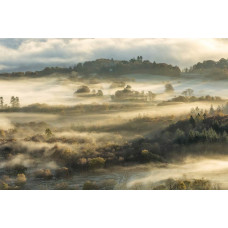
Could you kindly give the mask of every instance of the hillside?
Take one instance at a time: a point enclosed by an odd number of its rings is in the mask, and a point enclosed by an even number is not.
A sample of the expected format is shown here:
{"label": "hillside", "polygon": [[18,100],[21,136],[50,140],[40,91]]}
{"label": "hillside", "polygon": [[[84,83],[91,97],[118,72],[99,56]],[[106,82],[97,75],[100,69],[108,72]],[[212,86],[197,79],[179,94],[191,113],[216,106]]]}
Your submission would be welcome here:
{"label": "hillside", "polygon": [[204,62],[199,62],[188,69],[185,69],[185,72],[188,73],[193,73],[202,74],[206,76],[207,77],[217,79],[215,80],[222,79],[228,79],[228,59],[221,58],[219,61],[208,60],[202,61]]}
{"label": "hillside", "polygon": [[137,59],[134,58],[128,61],[123,60],[123,61],[116,60],[110,59],[98,59],[94,61],[88,61],[83,63],[79,63],[73,67],[64,68],[62,67],[47,67],[40,71],[31,72],[33,71],[22,72],[2,73],[1,72],[0,76],[9,77],[7,78],[16,77],[38,77],[45,76],[56,73],[63,74],[68,74],[72,72],[76,72],[83,76],[87,76],[96,74],[103,77],[115,76],[120,75],[134,73],[143,73],[155,75],[178,76],[180,76],[181,71],[180,71],[179,67],[170,65],[165,63],[157,63],[146,60],[143,61],[141,56],[138,56]]}

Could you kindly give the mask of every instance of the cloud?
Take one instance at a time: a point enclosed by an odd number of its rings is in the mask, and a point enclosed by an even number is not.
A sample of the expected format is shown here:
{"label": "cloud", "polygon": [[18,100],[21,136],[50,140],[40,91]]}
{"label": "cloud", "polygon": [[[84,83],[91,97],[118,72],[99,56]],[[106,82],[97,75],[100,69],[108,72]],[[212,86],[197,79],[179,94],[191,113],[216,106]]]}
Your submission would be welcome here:
{"label": "cloud", "polygon": [[210,59],[217,60],[221,58],[227,58],[228,46],[228,39],[0,39],[0,71],[33,70],[38,70],[48,66],[71,66],[77,63],[100,58],[112,58],[120,60],[128,60],[133,57],[140,55],[151,61],[162,62],[180,66],[182,68],[187,66],[188,67],[199,61]]}

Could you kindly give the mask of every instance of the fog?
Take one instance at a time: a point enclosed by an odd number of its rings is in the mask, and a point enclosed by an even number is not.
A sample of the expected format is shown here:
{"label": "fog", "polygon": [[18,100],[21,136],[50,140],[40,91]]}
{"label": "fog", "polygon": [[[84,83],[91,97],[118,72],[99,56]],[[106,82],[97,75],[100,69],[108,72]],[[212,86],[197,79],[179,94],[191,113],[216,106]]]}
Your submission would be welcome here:
{"label": "fog", "polygon": [[[210,189],[217,185],[222,189],[228,189],[228,178],[227,174],[228,160],[225,149],[220,148],[226,148],[226,113],[220,110],[216,114],[217,107],[226,107],[227,97],[226,89],[228,85],[228,80],[219,81],[207,80],[197,75],[176,77],[158,76],[133,74],[124,75],[117,79],[95,77],[95,83],[88,78],[84,79],[77,75],[54,75],[36,78],[0,79],[0,95],[8,106],[1,107],[0,112],[0,188],[7,189],[85,189],[89,188],[98,189],[154,189],[160,186],[166,187],[167,180],[172,179],[173,181],[203,179],[210,181]],[[171,99],[180,95],[188,88],[194,89],[194,96],[220,96],[221,100],[212,100],[188,102],[172,102]],[[156,96],[151,100],[141,100],[133,97],[128,100],[116,100],[112,98],[118,90],[131,94],[127,88],[127,84],[131,86],[130,90],[143,97],[149,90]],[[191,129],[206,135],[207,140],[212,136],[221,141],[210,141],[193,143],[189,137]],[[190,110],[197,107],[206,115],[194,116],[194,123],[190,122]],[[19,97],[20,103],[18,108],[9,103],[12,96]],[[81,93],[75,92],[82,86],[88,86],[91,92]],[[18,186],[17,175],[25,174],[24,183]],[[164,87],[168,84],[172,84],[173,90],[167,92]],[[95,94],[99,89],[104,93],[100,96]],[[212,104],[215,112],[209,115]],[[216,131],[214,134],[210,129],[214,127]],[[210,120],[218,118],[217,123]],[[180,135],[182,141],[178,142]],[[206,127],[206,117],[208,122]]]}
{"label": "fog", "polygon": [[171,178],[178,179],[193,179],[204,178],[210,180],[215,184],[219,185],[221,189],[228,189],[228,156],[219,156],[221,157],[203,158],[190,158],[186,159],[183,163],[179,164],[174,164],[168,165],[164,167],[145,167],[150,170],[142,172],[137,176],[131,176],[127,182],[127,187],[130,188],[135,185],[140,184],[145,185],[155,185],[161,183],[161,182]]}
{"label": "fog", "polygon": [[[54,76],[38,78],[10,80],[4,79],[0,79],[0,90],[6,104],[9,104],[11,96],[17,96],[20,98],[20,102],[22,106],[28,105],[34,103],[45,103],[51,105],[74,105],[79,104],[104,103],[112,101],[109,96],[115,94],[115,91],[122,88],[114,88],[110,89],[111,82],[99,82],[95,84],[88,84],[89,90],[102,90],[104,94],[103,98],[95,97],[86,97],[74,96],[74,92],[81,86],[87,83],[67,79],[64,75],[57,75],[59,76]],[[223,98],[227,98],[226,89],[228,85],[228,81],[213,81],[198,77],[187,78],[174,78],[163,76],[133,75],[125,75],[126,78],[134,78],[134,81],[129,81],[125,83],[131,85],[133,90],[146,92],[151,91],[159,96],[155,100],[163,100],[173,97],[170,95],[164,94],[164,87],[166,83],[171,83],[175,91],[174,96],[180,95],[185,89],[190,88],[194,90],[194,95],[201,96],[215,94]]]}

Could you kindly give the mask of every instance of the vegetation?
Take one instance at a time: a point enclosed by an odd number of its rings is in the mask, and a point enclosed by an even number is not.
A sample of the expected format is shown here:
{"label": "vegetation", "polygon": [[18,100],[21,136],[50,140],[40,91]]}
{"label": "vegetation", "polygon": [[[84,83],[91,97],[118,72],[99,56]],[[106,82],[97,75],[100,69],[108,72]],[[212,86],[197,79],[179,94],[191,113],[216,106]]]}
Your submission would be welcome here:
{"label": "vegetation", "polygon": [[194,96],[178,96],[173,98],[167,101],[170,102],[194,102],[201,101],[212,102],[216,102],[223,101],[223,99],[222,98],[218,96],[214,96],[206,95],[207,96],[202,96],[198,97]]}
{"label": "vegetation", "polygon": [[228,77],[228,60],[223,58],[222,58],[218,61],[208,60],[201,62],[199,62],[191,67],[190,69],[185,69],[185,72],[190,73],[196,73],[203,74],[210,78],[217,79],[215,80],[227,79]]}
{"label": "vegetation", "polygon": [[135,73],[145,73],[157,75],[161,75],[178,76],[180,75],[180,70],[177,66],[173,67],[174,66],[163,63],[154,63],[156,62],[151,63],[150,61],[146,60],[144,60],[144,62],[142,57],[138,56],[137,59],[134,58],[128,61],[119,61],[111,59],[98,59],[94,61],[90,61],[86,62],[83,64],[80,63],[76,65],[73,69],[77,72],[84,74],[90,74],[95,73],[103,75],[103,74],[108,75],[117,75]]}
{"label": "vegetation", "polygon": [[106,103],[100,104],[96,103],[88,104],[81,104],[73,106],[59,105],[51,105],[36,103],[30,105],[24,106],[17,108],[5,107],[2,109],[0,109],[0,112],[14,112],[43,113],[56,113],[60,114],[69,113],[89,113],[93,112],[94,113],[98,113],[110,111],[129,110],[142,107],[143,104],[138,104],[118,103]]}
{"label": "vegetation", "polygon": [[168,93],[172,93],[174,90],[173,86],[171,85],[173,84],[168,83],[166,84],[165,85],[165,92]]}
{"label": "vegetation", "polygon": [[[66,74],[63,80],[58,80],[58,83],[66,84],[67,96],[63,103],[56,99],[62,105],[43,104],[39,103],[24,105],[20,96],[10,96],[8,105],[5,101],[4,93],[0,98],[0,110],[2,117],[0,129],[0,189],[82,189],[86,190],[99,189],[161,189],[172,190],[205,189],[216,189],[220,188],[208,179],[200,178],[199,173],[190,179],[170,174],[174,179],[168,178],[170,167],[180,167],[189,159],[197,159],[228,155],[228,105],[225,105],[225,100],[215,94],[197,97],[188,84],[183,91],[179,91],[180,86],[172,86],[182,82],[182,78],[166,79],[156,79],[150,80],[152,91],[138,91],[137,86],[141,88],[141,82],[131,82],[127,78],[127,74],[140,73],[147,74],[141,81],[152,75],[165,75],[175,77],[180,75],[179,68],[170,65],[153,63],[143,60],[142,55],[127,61],[121,61],[102,59],[86,62],[70,68],[48,68],[39,72],[12,73],[12,77],[34,77],[47,76],[56,73]],[[200,102],[208,109],[194,108],[186,115],[186,110],[179,112],[179,107],[191,107],[186,104],[175,104],[175,102]],[[145,183],[141,178],[151,172],[155,177]],[[160,107],[166,98],[171,106],[167,107]],[[219,70],[223,69],[217,62],[213,67]],[[202,65],[193,68],[191,73],[197,72]],[[160,171],[166,172],[165,176],[158,177]],[[41,101],[38,95],[36,100]]]}
{"label": "vegetation", "polygon": [[206,179],[169,179],[165,181],[164,184],[159,185],[154,188],[154,190],[215,190],[220,189],[219,185],[213,184],[208,180]]}
{"label": "vegetation", "polygon": [[74,93],[90,93],[90,90],[88,86],[82,86]]}
{"label": "vegetation", "polygon": [[115,93],[115,95],[111,96],[112,100],[115,101],[135,101],[140,102],[153,101],[156,95],[150,91],[149,91],[146,93],[143,92],[145,91],[140,92],[132,90],[130,85],[128,85],[122,90],[117,90]]}
{"label": "vegetation", "polygon": [[94,61],[87,61],[83,63],[79,63],[73,67],[66,68],[56,67],[47,67],[40,71],[30,72],[32,71],[26,72],[19,72],[5,73],[1,73],[0,76],[9,78],[28,77],[40,77],[50,75],[55,73],[62,74],[69,74],[72,72],[76,72],[82,75],[89,75],[96,74],[104,76],[108,76],[119,75],[134,73],[144,73],[157,75],[180,76],[181,71],[180,71],[179,67],[170,65],[165,63],[161,63],[151,62],[147,60],[143,60],[142,56],[138,56],[137,59],[133,58],[128,61],[125,60],[121,61],[110,59],[98,59]]}

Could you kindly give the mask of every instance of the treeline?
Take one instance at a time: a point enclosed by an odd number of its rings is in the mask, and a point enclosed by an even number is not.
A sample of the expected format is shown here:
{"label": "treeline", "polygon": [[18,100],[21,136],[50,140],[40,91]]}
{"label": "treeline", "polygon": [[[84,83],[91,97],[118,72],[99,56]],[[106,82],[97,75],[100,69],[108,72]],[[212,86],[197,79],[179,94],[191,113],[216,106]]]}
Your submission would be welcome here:
{"label": "treeline", "polygon": [[143,60],[142,56],[138,56],[136,59],[134,58],[128,61],[122,60],[124,61],[120,61],[111,59],[98,59],[94,61],[88,61],[82,64],[83,63],[78,63],[73,69],[77,72],[81,73],[82,74],[91,74],[96,73],[102,75],[117,75],[135,73],[145,73],[157,75],[179,76],[181,72],[179,68],[180,67],[170,65],[165,63],[159,63],[153,62],[153,63],[147,60]]}
{"label": "treeline", "polygon": [[202,96],[198,97],[194,96],[181,96],[175,97],[168,101],[169,102],[190,102],[205,101],[211,101],[209,102],[214,101],[214,102],[218,101],[222,101],[222,98],[218,96],[214,96],[206,95],[207,96]]}
{"label": "treeline", "polygon": [[139,108],[143,107],[143,104],[119,104],[121,103],[115,104],[107,104],[109,103],[101,104],[96,104],[98,103],[90,104],[81,104],[73,106],[57,105],[50,105],[37,103],[21,107],[19,103],[16,107],[13,103],[11,106],[5,105],[0,110],[0,112],[18,112],[39,113],[57,113],[61,114],[70,113],[86,113],[97,112],[97,113],[109,111],[127,110],[134,109],[137,107]]}
{"label": "treeline", "polygon": [[20,72],[4,73],[0,73],[0,77],[14,78],[25,77],[40,77],[48,75],[55,73],[67,74],[72,72],[73,70],[73,68],[71,67],[67,68],[59,67],[47,67],[40,71],[32,71]]}
{"label": "treeline", "polygon": [[19,97],[13,96],[12,96],[10,100],[10,105],[5,104],[4,102],[4,98],[2,97],[0,97],[0,109],[4,110],[7,109],[14,108],[18,108],[16,109],[20,108],[20,102]]}
{"label": "treeline", "polygon": [[156,94],[155,94],[150,91],[149,90],[146,94],[144,91],[140,92],[133,90],[132,90],[130,85],[128,85],[122,90],[117,90],[115,93],[115,95],[112,95],[111,98],[114,101],[135,101],[142,102],[153,101],[156,96]]}
{"label": "treeline", "polygon": [[47,67],[40,71],[31,72],[33,71],[22,72],[2,73],[1,72],[0,76],[13,77],[37,77],[44,76],[56,73],[67,74],[72,72],[76,72],[82,75],[87,75],[98,74],[102,76],[112,76],[133,73],[145,73],[157,75],[180,76],[181,71],[178,66],[173,66],[165,63],[161,63],[151,62],[147,60],[143,60],[142,56],[138,56],[136,59],[134,58],[128,61],[121,61],[110,59],[98,59],[94,61],[87,61],[83,63],[79,63],[72,67]]}
{"label": "treeline", "polygon": [[228,59],[221,58],[219,61],[208,60],[201,62],[199,62],[188,69],[189,68],[184,69],[184,72],[187,73],[197,73],[204,74],[209,77],[213,77],[216,79],[224,79],[228,78]]}
{"label": "treeline", "polygon": [[119,152],[126,162],[166,162],[175,161],[186,157],[190,155],[217,154],[227,154],[228,152],[227,146],[228,140],[228,116],[202,116],[192,117],[192,116],[188,119],[179,121],[165,129],[159,134],[152,138],[144,138],[133,141],[132,143],[124,146],[119,149]]}

